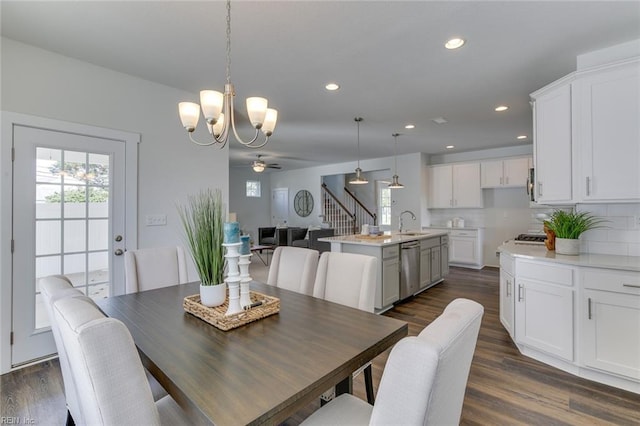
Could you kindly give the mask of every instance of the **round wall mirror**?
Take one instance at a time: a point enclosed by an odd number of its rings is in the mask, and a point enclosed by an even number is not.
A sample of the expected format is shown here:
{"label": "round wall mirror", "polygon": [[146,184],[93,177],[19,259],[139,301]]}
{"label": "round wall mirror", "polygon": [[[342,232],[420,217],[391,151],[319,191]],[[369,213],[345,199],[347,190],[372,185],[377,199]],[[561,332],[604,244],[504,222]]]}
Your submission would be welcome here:
{"label": "round wall mirror", "polygon": [[301,190],[296,193],[294,200],[294,207],[295,211],[299,216],[304,217],[309,216],[313,209],[314,203],[312,195],[309,191],[305,190]]}

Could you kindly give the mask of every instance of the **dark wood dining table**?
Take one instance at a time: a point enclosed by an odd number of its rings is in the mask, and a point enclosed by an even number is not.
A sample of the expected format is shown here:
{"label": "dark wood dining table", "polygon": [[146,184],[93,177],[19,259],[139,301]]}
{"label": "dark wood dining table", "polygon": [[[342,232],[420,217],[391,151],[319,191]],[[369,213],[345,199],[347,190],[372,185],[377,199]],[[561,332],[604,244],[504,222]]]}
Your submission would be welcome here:
{"label": "dark wood dining table", "polygon": [[352,372],[384,351],[409,333],[405,322],[274,287],[253,281],[251,290],[280,298],[279,313],[225,332],[184,311],[182,298],[199,293],[199,283],[192,283],[108,298],[100,301],[99,305],[106,315],[121,320],[128,327],[137,346],[144,365],[184,410],[194,424],[238,425],[243,424],[277,424],[319,397],[325,391],[336,385],[350,383]]}

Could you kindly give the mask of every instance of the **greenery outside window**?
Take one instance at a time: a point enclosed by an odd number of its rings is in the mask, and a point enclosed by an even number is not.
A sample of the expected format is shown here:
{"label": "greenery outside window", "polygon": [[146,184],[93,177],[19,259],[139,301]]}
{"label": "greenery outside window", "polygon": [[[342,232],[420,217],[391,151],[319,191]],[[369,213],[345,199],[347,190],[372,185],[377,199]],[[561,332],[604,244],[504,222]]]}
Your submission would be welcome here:
{"label": "greenery outside window", "polygon": [[261,182],[259,181],[246,181],[246,196],[249,197],[261,197]]}

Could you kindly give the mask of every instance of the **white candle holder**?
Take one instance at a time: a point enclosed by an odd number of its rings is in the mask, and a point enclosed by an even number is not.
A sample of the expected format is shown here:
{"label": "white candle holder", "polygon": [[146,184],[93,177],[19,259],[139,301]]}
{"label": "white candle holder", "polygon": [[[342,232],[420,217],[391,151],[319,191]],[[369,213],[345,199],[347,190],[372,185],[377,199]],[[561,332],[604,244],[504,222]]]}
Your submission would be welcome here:
{"label": "white candle holder", "polygon": [[251,262],[250,257],[252,256],[250,255],[240,255],[240,259],[238,263],[240,270],[240,303],[242,307],[251,305],[250,290],[250,282],[253,280],[249,274],[249,266]]}
{"label": "white candle holder", "polygon": [[240,284],[241,280],[239,266],[239,257],[240,259],[239,249],[243,243],[223,243],[222,245],[226,248],[227,252],[225,256],[227,263],[227,276],[225,280],[229,290],[229,303],[226,315],[232,315],[243,311],[240,296]]}

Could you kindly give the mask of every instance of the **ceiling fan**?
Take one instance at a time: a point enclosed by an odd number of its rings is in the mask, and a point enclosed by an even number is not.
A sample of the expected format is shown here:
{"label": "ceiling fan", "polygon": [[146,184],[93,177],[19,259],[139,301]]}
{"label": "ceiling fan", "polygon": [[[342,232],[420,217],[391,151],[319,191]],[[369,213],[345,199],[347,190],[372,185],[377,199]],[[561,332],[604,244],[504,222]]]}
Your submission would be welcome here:
{"label": "ceiling fan", "polygon": [[266,168],[279,169],[283,168],[278,164],[276,163],[266,163],[261,159],[262,157],[261,155],[257,155],[258,159],[253,161],[252,163],[252,167],[253,171],[259,173],[263,172]]}

